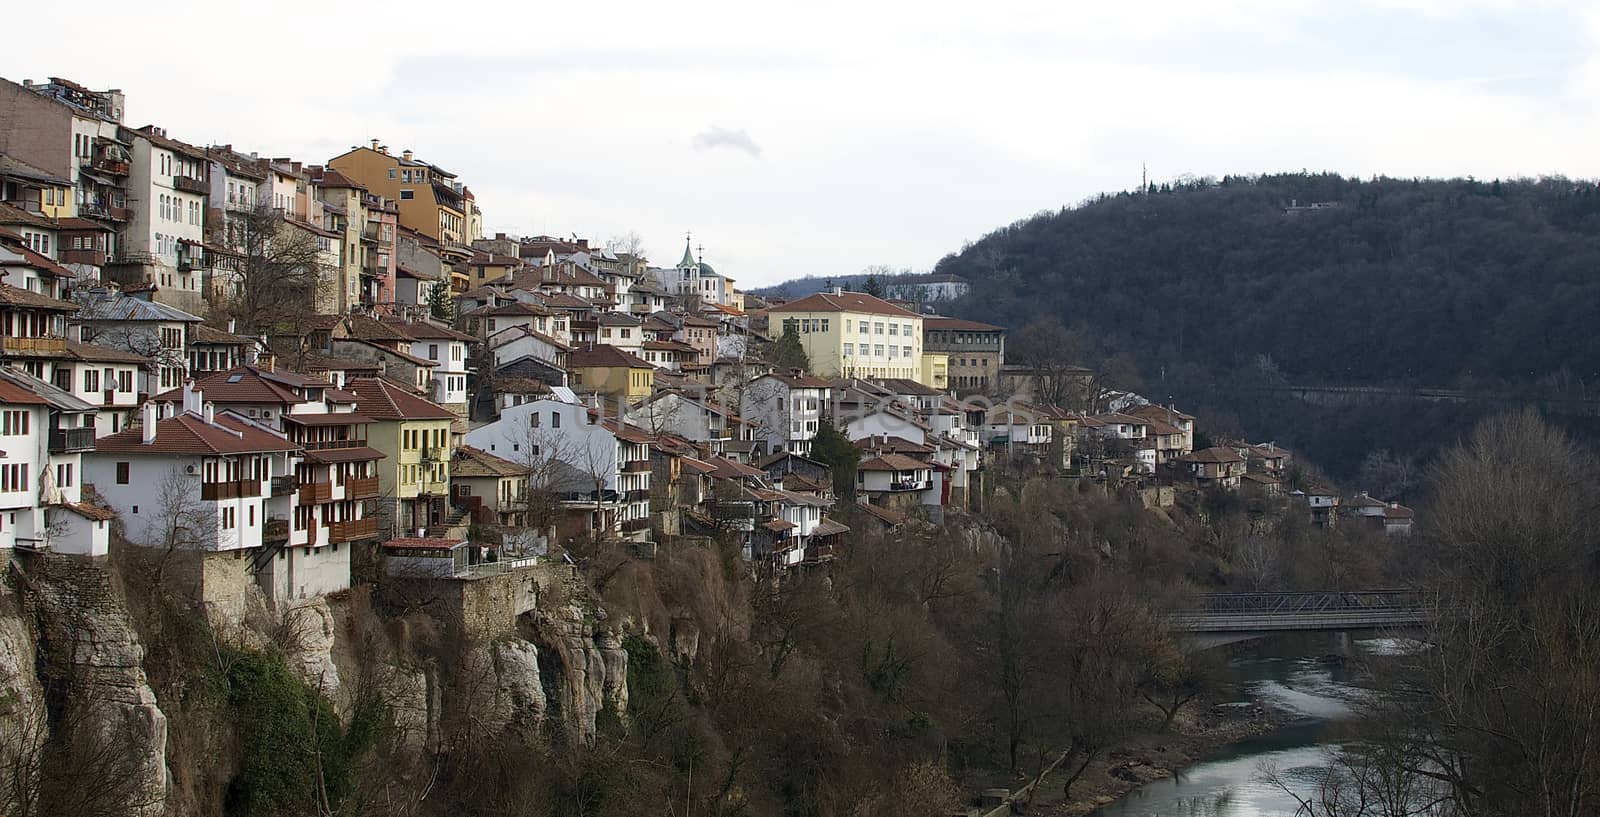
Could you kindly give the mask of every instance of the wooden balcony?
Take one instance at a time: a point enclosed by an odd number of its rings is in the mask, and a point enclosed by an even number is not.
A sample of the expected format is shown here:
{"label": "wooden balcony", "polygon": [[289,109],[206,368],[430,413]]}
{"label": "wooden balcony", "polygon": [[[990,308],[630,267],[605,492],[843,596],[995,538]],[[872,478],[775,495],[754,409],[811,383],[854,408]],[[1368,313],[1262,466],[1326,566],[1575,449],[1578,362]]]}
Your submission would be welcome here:
{"label": "wooden balcony", "polygon": [[352,500],[372,499],[379,497],[379,480],[376,476],[365,478],[350,478],[345,480],[346,498]]}
{"label": "wooden balcony", "polygon": [[631,502],[636,501],[647,501],[650,497],[650,491],[646,489],[627,490],[624,494],[624,499]]}
{"label": "wooden balcony", "polygon": [[66,342],[64,338],[56,337],[0,337],[0,353],[12,355],[62,354],[66,349]]}
{"label": "wooden balcony", "polygon": [[259,480],[240,480],[229,482],[201,483],[201,500],[206,501],[217,501],[244,498],[255,498],[261,496],[261,484]]}
{"label": "wooden balcony", "polygon": [[336,440],[306,441],[297,441],[305,450],[325,450],[355,448],[365,447],[368,443],[366,439],[340,439]]}
{"label": "wooden balcony", "polygon": [[328,542],[335,544],[346,543],[359,540],[377,538],[377,517],[371,517],[362,519],[328,523]]}
{"label": "wooden balcony", "polygon": [[62,264],[81,264],[95,266],[104,266],[108,257],[104,251],[92,249],[63,249],[60,254]]}
{"label": "wooden balcony", "polygon": [[79,453],[93,451],[95,446],[95,430],[92,426],[87,428],[51,429],[49,437],[49,453],[54,454]]}
{"label": "wooden balcony", "polygon": [[652,469],[650,460],[636,460],[624,462],[621,472],[625,474],[629,474],[650,473]]}
{"label": "wooden balcony", "polygon": [[271,478],[270,483],[270,493],[272,497],[280,497],[289,495],[295,492],[297,489],[293,476],[281,476]]}
{"label": "wooden balcony", "polygon": [[172,184],[173,188],[180,191],[198,195],[207,195],[209,192],[209,187],[203,180],[180,175],[173,177]]}
{"label": "wooden balcony", "polygon": [[306,505],[324,504],[332,501],[332,494],[333,486],[331,482],[319,482],[299,485],[299,504]]}
{"label": "wooden balcony", "polygon": [[647,530],[649,527],[649,519],[647,518],[641,518],[626,520],[622,522],[620,527],[623,532],[629,533]]}
{"label": "wooden balcony", "polygon": [[130,169],[128,163],[124,161],[114,160],[103,157],[98,157],[91,159],[86,157],[79,163],[96,171],[117,176],[128,176]]}

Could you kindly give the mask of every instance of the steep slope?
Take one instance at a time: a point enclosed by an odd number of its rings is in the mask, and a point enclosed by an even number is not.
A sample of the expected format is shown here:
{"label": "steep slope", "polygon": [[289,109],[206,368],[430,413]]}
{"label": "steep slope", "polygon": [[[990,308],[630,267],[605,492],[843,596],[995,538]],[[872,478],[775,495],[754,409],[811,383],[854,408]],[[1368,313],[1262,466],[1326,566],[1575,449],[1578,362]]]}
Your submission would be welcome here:
{"label": "steep slope", "polygon": [[[1592,322],[1600,312],[1600,193],[1595,184],[1560,179],[1487,183],[1469,180],[1356,180],[1333,175],[1290,174],[1192,183],[1142,194],[1118,194],[1010,224],[940,261],[935,272],[960,274],[973,282],[972,294],[956,308],[963,316],[1017,327],[1043,317],[1083,326],[1093,335],[1135,356],[1146,376],[1190,366],[1212,374],[1254,364],[1264,354],[1291,381],[1354,383],[1411,382],[1435,386],[1525,383],[1569,373],[1591,379],[1600,369],[1600,345],[1593,342]],[[1314,209],[1290,209],[1312,203],[1331,205]]]}

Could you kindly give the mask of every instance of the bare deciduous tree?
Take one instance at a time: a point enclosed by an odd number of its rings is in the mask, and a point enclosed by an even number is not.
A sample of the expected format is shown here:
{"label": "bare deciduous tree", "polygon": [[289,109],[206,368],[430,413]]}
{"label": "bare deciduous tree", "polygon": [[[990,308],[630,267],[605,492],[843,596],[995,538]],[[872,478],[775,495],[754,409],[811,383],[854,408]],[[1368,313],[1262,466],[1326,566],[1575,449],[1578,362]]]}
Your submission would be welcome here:
{"label": "bare deciduous tree", "polygon": [[233,318],[240,331],[253,335],[299,325],[304,318],[314,313],[317,292],[333,275],[333,270],[326,265],[316,234],[287,222],[281,211],[262,200],[254,209],[228,212],[218,240],[239,254],[231,269],[217,273],[226,280],[221,292],[210,294],[221,302],[213,304],[213,311]]}

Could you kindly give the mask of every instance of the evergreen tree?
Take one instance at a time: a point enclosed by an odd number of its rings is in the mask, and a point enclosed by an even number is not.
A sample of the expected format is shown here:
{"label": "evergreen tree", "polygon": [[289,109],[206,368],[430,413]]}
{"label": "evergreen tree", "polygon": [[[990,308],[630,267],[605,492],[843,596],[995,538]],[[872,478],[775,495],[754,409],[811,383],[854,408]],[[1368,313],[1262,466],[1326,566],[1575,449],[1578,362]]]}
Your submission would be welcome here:
{"label": "evergreen tree", "polygon": [[432,317],[441,320],[448,321],[453,320],[454,306],[450,291],[450,287],[448,281],[439,281],[430,289],[428,299],[430,313]]}
{"label": "evergreen tree", "polygon": [[861,458],[861,450],[854,445],[848,437],[828,420],[823,418],[812,442],[811,458],[828,465],[833,479],[835,495],[844,498],[853,497],[855,488],[857,468]]}
{"label": "evergreen tree", "polygon": [[869,295],[880,298],[884,296],[884,288],[876,275],[869,275],[862,284],[862,292]]}
{"label": "evergreen tree", "polygon": [[782,335],[775,345],[773,352],[773,363],[782,371],[797,369],[804,371],[810,371],[810,362],[808,356],[800,342],[796,329],[793,325],[786,325]]}

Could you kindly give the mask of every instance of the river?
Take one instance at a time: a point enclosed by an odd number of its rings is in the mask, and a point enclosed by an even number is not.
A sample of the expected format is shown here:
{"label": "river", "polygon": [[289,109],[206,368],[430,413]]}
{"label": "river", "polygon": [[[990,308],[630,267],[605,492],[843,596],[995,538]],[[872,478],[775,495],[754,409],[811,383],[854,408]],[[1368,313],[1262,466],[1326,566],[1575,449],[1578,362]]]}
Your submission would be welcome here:
{"label": "river", "polygon": [[1361,662],[1352,659],[1348,664],[1326,660],[1329,655],[1388,655],[1409,647],[1406,642],[1372,633],[1281,635],[1238,648],[1229,663],[1229,680],[1242,706],[1255,699],[1298,715],[1293,722],[1271,733],[1226,747],[1211,757],[1192,766],[1175,777],[1149,783],[1095,812],[1096,817],[1277,817],[1296,814],[1297,802],[1279,787],[1263,778],[1262,768],[1273,767],[1288,786],[1302,794],[1310,794],[1329,765],[1330,752],[1336,748],[1337,724],[1353,715],[1352,703],[1366,694],[1352,668]]}

